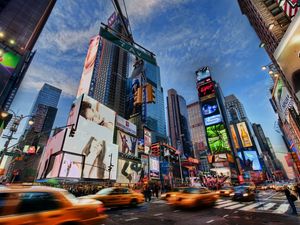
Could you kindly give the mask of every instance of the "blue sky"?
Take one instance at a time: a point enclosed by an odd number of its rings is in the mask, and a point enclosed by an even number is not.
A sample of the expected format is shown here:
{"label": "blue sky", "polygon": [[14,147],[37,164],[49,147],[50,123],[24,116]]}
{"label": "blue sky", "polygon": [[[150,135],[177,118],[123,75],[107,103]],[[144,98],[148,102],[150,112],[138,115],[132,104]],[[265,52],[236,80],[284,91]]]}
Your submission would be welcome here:
{"label": "blue sky", "polygon": [[[271,81],[267,73],[261,70],[261,66],[269,63],[270,61],[264,50],[258,47],[260,42],[245,16],[241,14],[237,1],[231,0],[221,0],[215,1],[205,0],[125,0],[130,21],[135,41],[155,53],[161,70],[161,79],[165,92],[172,87],[190,103],[197,100],[194,71],[201,66],[210,66],[213,78],[221,85],[224,95],[235,94],[244,105],[248,116],[251,122],[261,123],[267,136],[270,137],[275,149],[280,152],[285,151],[281,138],[274,130],[274,125],[276,117],[269,102],[269,89]],[[19,114],[29,114],[34,100],[39,90],[45,82],[61,88],[63,92],[59,105],[59,111],[54,125],[64,127],[71,103],[74,99],[82,72],[84,58],[88,48],[89,38],[98,33],[101,22],[106,22],[114,9],[110,0],[58,0],[41,35],[35,47],[37,52],[11,108]],[[22,131],[20,127],[18,134]]]}

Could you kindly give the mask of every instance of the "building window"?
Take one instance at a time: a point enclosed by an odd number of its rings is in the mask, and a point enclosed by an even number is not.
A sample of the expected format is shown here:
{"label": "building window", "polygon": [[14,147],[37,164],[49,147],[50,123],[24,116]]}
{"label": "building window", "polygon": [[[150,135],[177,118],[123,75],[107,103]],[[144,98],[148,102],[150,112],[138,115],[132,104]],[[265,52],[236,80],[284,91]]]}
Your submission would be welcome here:
{"label": "building window", "polygon": [[271,12],[273,16],[276,16],[282,12],[282,9],[278,7],[277,7],[273,9],[272,8]]}
{"label": "building window", "polygon": [[266,0],[264,1],[266,6],[268,7],[275,3],[275,0]]}

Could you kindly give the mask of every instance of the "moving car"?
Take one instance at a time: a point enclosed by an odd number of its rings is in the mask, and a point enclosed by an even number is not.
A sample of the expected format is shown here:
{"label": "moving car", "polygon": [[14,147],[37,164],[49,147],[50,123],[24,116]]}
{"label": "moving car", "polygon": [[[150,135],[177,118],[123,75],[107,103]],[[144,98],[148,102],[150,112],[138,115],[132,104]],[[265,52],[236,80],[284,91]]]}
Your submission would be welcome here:
{"label": "moving car", "polygon": [[101,202],[91,199],[83,199],[81,200],[75,197],[63,189],[52,188],[48,187],[35,186],[29,187],[12,186],[0,189],[0,224],[12,224],[16,225],[20,224],[37,225],[37,224],[50,225],[79,224],[85,225],[89,224],[100,224],[107,216],[104,212],[104,208]]}
{"label": "moving car", "polygon": [[96,193],[97,194],[85,196],[79,198],[84,198],[100,200],[106,207],[127,206],[129,205],[134,207],[138,205],[139,204],[144,202],[144,195],[140,193],[135,192],[132,190],[128,188],[124,187],[113,187],[109,188],[105,188]]}
{"label": "moving car", "polygon": [[168,192],[161,194],[161,199],[164,200],[168,200],[168,198],[170,198],[172,196],[177,196],[175,195],[179,192],[181,192],[187,187],[176,187],[178,188],[174,188],[169,192]]}
{"label": "moving car", "polygon": [[247,182],[240,185],[241,186],[247,186],[250,190],[255,191],[256,189],[256,184],[255,186],[254,182]]}
{"label": "moving car", "polygon": [[238,186],[234,187],[234,192],[229,195],[233,197],[231,198],[236,201],[254,201],[255,199],[255,191],[250,188],[252,187],[248,186],[244,186]]}
{"label": "moving car", "polygon": [[233,187],[224,187],[218,191],[216,192],[221,196],[229,197],[231,193],[233,193],[234,192]]}
{"label": "moving car", "polygon": [[200,206],[206,206],[213,205],[218,200],[219,196],[216,192],[213,192],[207,189],[208,188],[186,188],[180,192],[176,193],[176,195],[169,198],[168,199],[168,204],[172,206],[179,207],[183,207],[190,208]]}

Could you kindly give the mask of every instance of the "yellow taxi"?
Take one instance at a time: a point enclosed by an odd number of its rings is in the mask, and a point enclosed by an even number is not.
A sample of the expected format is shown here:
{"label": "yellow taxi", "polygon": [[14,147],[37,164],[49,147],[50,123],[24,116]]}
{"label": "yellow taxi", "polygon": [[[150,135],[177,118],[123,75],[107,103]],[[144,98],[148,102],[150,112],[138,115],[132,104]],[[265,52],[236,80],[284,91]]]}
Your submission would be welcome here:
{"label": "yellow taxi", "polygon": [[235,192],[234,191],[233,187],[224,187],[219,190],[215,192],[221,196],[229,197],[231,193]]}
{"label": "yellow taxi", "polygon": [[27,187],[17,187],[9,186],[11,187],[0,188],[0,224],[27,225],[39,225],[37,224],[50,225],[79,224],[85,225],[100,224],[107,216],[104,212],[105,208],[101,202],[91,199],[83,199],[81,200],[75,197],[64,189],[37,186]]}
{"label": "yellow taxi", "polygon": [[183,207],[190,208],[200,206],[209,206],[215,204],[219,197],[219,194],[218,194],[207,189],[207,188],[202,187],[200,188],[186,188],[181,192],[175,193],[177,194],[168,198],[168,204],[172,206],[179,207]]}
{"label": "yellow taxi", "polygon": [[94,195],[90,195],[82,197],[80,198],[84,198],[100,200],[105,206],[105,207],[126,206],[130,205],[131,206],[135,207],[139,204],[144,202],[144,195],[140,193],[135,192],[132,190],[128,188],[122,187],[113,187],[109,188],[105,188],[101,190]]}
{"label": "yellow taxi", "polygon": [[175,196],[178,192],[182,192],[186,187],[176,187],[178,188],[173,188],[171,191],[161,194],[161,200],[168,200],[168,198],[172,197],[170,196]]}

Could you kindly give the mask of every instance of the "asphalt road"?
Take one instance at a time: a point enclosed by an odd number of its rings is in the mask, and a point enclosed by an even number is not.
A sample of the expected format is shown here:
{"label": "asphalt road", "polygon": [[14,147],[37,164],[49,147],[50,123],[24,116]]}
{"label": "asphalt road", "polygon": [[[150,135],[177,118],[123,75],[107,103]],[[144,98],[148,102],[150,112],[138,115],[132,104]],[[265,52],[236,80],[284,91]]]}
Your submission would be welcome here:
{"label": "asphalt road", "polygon": [[[191,210],[185,210],[173,208],[168,205],[163,201],[155,198],[151,203],[145,203],[136,208],[126,208],[108,209],[107,213],[109,217],[101,224],[106,225],[122,224],[131,225],[191,225],[203,224],[216,225],[247,225],[270,224],[279,225],[283,224],[294,225],[300,225],[300,216],[295,216],[290,214],[289,206],[283,194],[273,191],[262,191],[258,194],[256,202],[242,202],[244,203],[230,201],[230,198],[221,198],[214,207],[206,208],[202,208]],[[297,206],[299,215],[300,213],[300,200],[295,202]]]}

